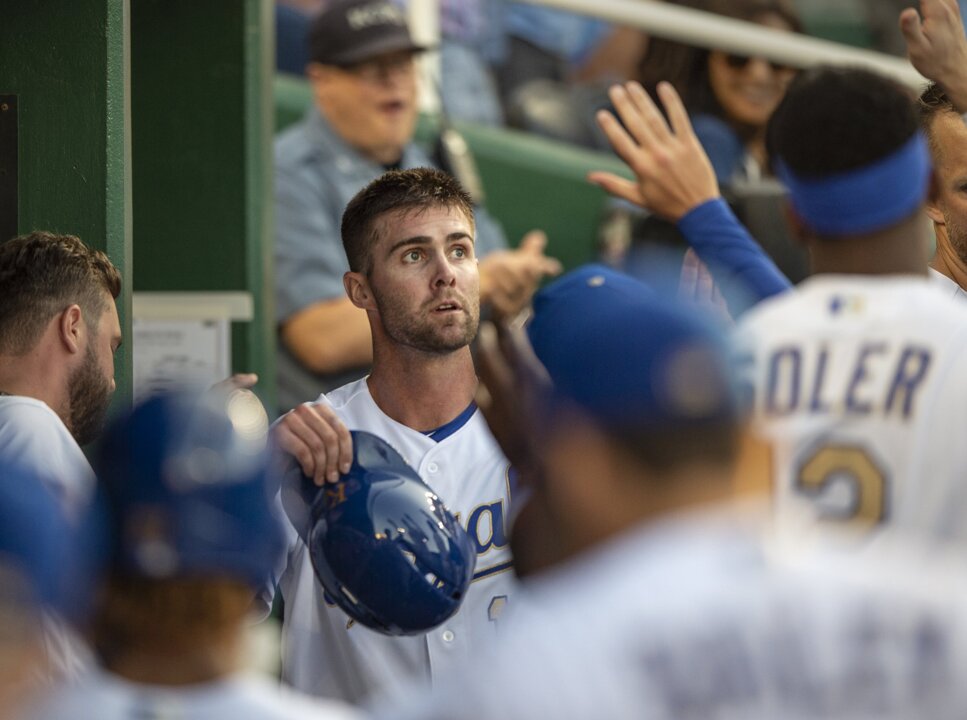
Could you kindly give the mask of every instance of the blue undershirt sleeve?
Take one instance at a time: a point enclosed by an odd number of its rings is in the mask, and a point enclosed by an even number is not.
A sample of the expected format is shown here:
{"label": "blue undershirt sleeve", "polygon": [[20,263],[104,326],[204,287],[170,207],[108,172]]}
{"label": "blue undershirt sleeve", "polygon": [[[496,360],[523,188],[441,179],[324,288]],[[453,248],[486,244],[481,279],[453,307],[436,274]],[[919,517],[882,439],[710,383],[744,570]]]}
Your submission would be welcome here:
{"label": "blue undershirt sleeve", "polygon": [[[701,204],[689,212],[679,220],[678,227],[701,260],[706,264],[727,300],[731,313],[735,316],[762,300],[785,291],[792,287],[791,283],[740,222],[723,199],[719,198]],[[731,289],[739,289],[739,294],[727,291]]]}

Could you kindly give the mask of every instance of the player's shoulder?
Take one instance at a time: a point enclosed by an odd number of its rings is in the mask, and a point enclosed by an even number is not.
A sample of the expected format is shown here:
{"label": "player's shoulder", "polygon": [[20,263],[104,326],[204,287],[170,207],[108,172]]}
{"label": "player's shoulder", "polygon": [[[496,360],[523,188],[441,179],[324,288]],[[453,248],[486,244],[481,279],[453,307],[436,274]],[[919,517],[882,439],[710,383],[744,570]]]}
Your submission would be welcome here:
{"label": "player's shoulder", "polygon": [[914,276],[891,276],[834,275],[828,274],[808,278],[791,291],[762,301],[744,315],[738,325],[738,335],[742,336],[775,327],[789,328],[790,318],[795,317],[799,328],[807,322],[824,323],[834,318],[888,321],[898,329],[912,325],[922,330],[964,326],[964,320],[967,316],[967,302],[952,296],[926,277]]}
{"label": "player's shoulder", "polygon": [[63,421],[47,404],[37,399],[20,396],[2,396],[0,400],[0,448],[47,447],[49,451],[56,447],[72,451],[77,445]]}
{"label": "player's shoulder", "polygon": [[15,416],[41,418],[58,419],[57,415],[45,402],[31,397],[15,395],[0,396],[0,416],[6,417]]}
{"label": "player's shoulder", "polygon": [[347,409],[364,405],[372,402],[368,387],[367,378],[364,377],[323,394],[318,398],[316,402],[324,402],[337,411],[342,411]]}

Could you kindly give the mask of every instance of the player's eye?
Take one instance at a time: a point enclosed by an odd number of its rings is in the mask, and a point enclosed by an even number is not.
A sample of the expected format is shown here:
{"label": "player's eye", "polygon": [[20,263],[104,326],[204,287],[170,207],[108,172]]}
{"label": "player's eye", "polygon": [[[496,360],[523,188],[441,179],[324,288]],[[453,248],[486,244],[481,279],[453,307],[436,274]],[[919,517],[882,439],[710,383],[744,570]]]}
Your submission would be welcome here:
{"label": "player's eye", "polygon": [[417,249],[406,251],[408,252],[404,253],[403,258],[404,262],[411,263],[417,262],[421,259],[422,255],[421,251]]}

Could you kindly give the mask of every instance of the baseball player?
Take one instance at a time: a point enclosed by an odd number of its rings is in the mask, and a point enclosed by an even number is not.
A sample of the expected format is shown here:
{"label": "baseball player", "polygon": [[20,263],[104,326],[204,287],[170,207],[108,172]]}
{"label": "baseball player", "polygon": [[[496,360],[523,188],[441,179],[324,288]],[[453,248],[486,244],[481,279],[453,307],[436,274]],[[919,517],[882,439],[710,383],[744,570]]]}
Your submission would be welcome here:
{"label": "baseball player", "polygon": [[[921,214],[929,188],[930,160],[910,97],[892,82],[858,70],[808,70],[794,82],[770,124],[770,146],[790,195],[797,234],[808,245],[816,274],[796,289],[759,304],[743,318],[739,332],[747,351],[757,433],[771,473],[783,527],[797,534],[817,525],[857,530],[864,536],[887,524],[943,537],[962,535],[961,477],[967,458],[956,432],[963,420],[967,378],[958,372],[958,360],[967,345],[965,307],[926,276],[929,240]],[[603,124],[628,158],[635,158],[651,180],[657,153],[670,153],[677,168],[689,167],[693,184],[678,182],[678,188],[711,188],[691,142],[687,117],[670,88],[663,95],[674,124],[670,129],[636,87],[613,93],[631,132],[642,141],[638,147],[610,120]],[[693,194],[691,202],[676,189],[684,217],[692,216],[722,201]],[[627,183],[624,188],[656,198],[662,189]]]}
{"label": "baseball player", "polygon": [[[554,385],[548,398],[512,427],[494,427],[497,437],[529,435],[543,471],[528,504],[540,503],[548,520],[544,529],[564,551],[563,563],[530,581],[521,592],[500,643],[485,649],[435,684],[431,692],[390,699],[373,709],[376,718],[420,719],[640,718],[956,718],[962,713],[967,693],[958,681],[967,664],[967,619],[962,612],[967,586],[961,558],[941,560],[935,551],[909,557],[883,545],[876,557],[791,553],[764,540],[761,521],[768,511],[731,501],[733,469],[741,430],[739,392],[724,342],[705,320],[599,268],[571,274],[538,294],[530,337]],[[487,418],[514,419],[493,409],[516,404],[528,388],[524,338],[505,328],[510,338],[498,351],[492,333],[481,333],[482,377],[493,400]]]}
{"label": "baseball player", "polygon": [[329,603],[314,575],[305,544],[294,536],[278,586],[284,601],[283,679],[302,691],[357,702],[374,691],[405,680],[429,680],[450,663],[469,654],[496,633],[500,615],[514,589],[505,523],[511,498],[508,463],[496,445],[474,403],[477,380],[469,347],[477,331],[479,315],[479,278],[474,249],[474,219],[469,197],[453,179],[437,170],[423,169],[388,172],[361,191],[349,204],[342,218],[342,237],[351,270],[344,275],[345,291],[354,305],[366,311],[372,331],[374,364],[370,375],[296,408],[275,424],[273,437],[282,451],[295,457],[305,473],[321,484],[349,470],[352,454],[349,430],[366,430],[389,442],[457,516],[476,545],[476,574],[459,612],[434,631],[414,637],[387,637],[351,622],[343,612]]}
{"label": "baseball player", "polygon": [[[70,521],[76,521],[89,501],[94,485],[94,474],[80,446],[93,440],[99,432],[115,387],[113,356],[122,339],[115,301],[122,283],[117,269],[103,253],[90,249],[74,236],[35,232],[0,244],[0,454],[24,464],[53,492]],[[87,650],[65,625],[48,618],[46,638],[50,661],[51,677],[74,677],[89,661]]]}
{"label": "baseball player", "polygon": [[185,395],[153,396],[119,419],[106,431],[98,459],[99,495],[86,520],[78,547],[100,559],[101,570],[87,628],[100,664],[74,683],[61,688],[36,709],[35,719],[80,718],[119,720],[168,717],[187,718],[257,718],[267,720],[354,718],[357,713],[337,703],[323,703],[281,692],[276,683],[241,672],[243,641],[254,594],[269,575],[283,548],[281,520],[273,510],[267,472],[265,411],[252,394],[243,391],[230,394],[210,393],[199,400]]}

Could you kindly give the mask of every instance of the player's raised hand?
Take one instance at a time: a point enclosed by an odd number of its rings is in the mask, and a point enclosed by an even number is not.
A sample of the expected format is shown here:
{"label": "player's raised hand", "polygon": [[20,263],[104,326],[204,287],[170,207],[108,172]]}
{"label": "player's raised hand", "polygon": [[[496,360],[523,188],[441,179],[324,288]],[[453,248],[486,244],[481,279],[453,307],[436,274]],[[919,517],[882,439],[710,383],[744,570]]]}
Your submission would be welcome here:
{"label": "player's raised hand", "polygon": [[535,230],[524,235],[518,248],[491,253],[480,260],[481,300],[490,303],[498,318],[512,318],[528,305],[541,280],[546,276],[557,276],[563,269],[559,261],[546,255],[547,236],[543,231]]}
{"label": "player's raised hand", "polygon": [[347,428],[326,403],[303,403],[288,413],[272,427],[273,439],[278,448],[295,457],[306,476],[312,477],[315,483],[320,486],[327,482],[337,482],[341,473],[349,472],[352,462],[352,438]]}
{"label": "player's raised hand", "polygon": [[939,83],[950,97],[956,107],[962,112],[967,111],[967,40],[957,0],[921,0],[919,14],[915,8],[908,8],[901,12],[899,19],[900,28],[906,40],[909,59],[915,68],[926,77]]}
{"label": "player's raised hand", "polygon": [[719,188],[711,163],[694,133],[681,99],[671,85],[663,82],[658,85],[659,96],[669,116],[670,125],[638,82],[612,86],[609,96],[620,118],[621,124],[609,111],[599,111],[597,120],[615,151],[634,173],[636,180],[632,181],[607,172],[591,172],[587,179],[614,195],[639,205],[671,221],[676,221],[700,204],[720,196]]}

